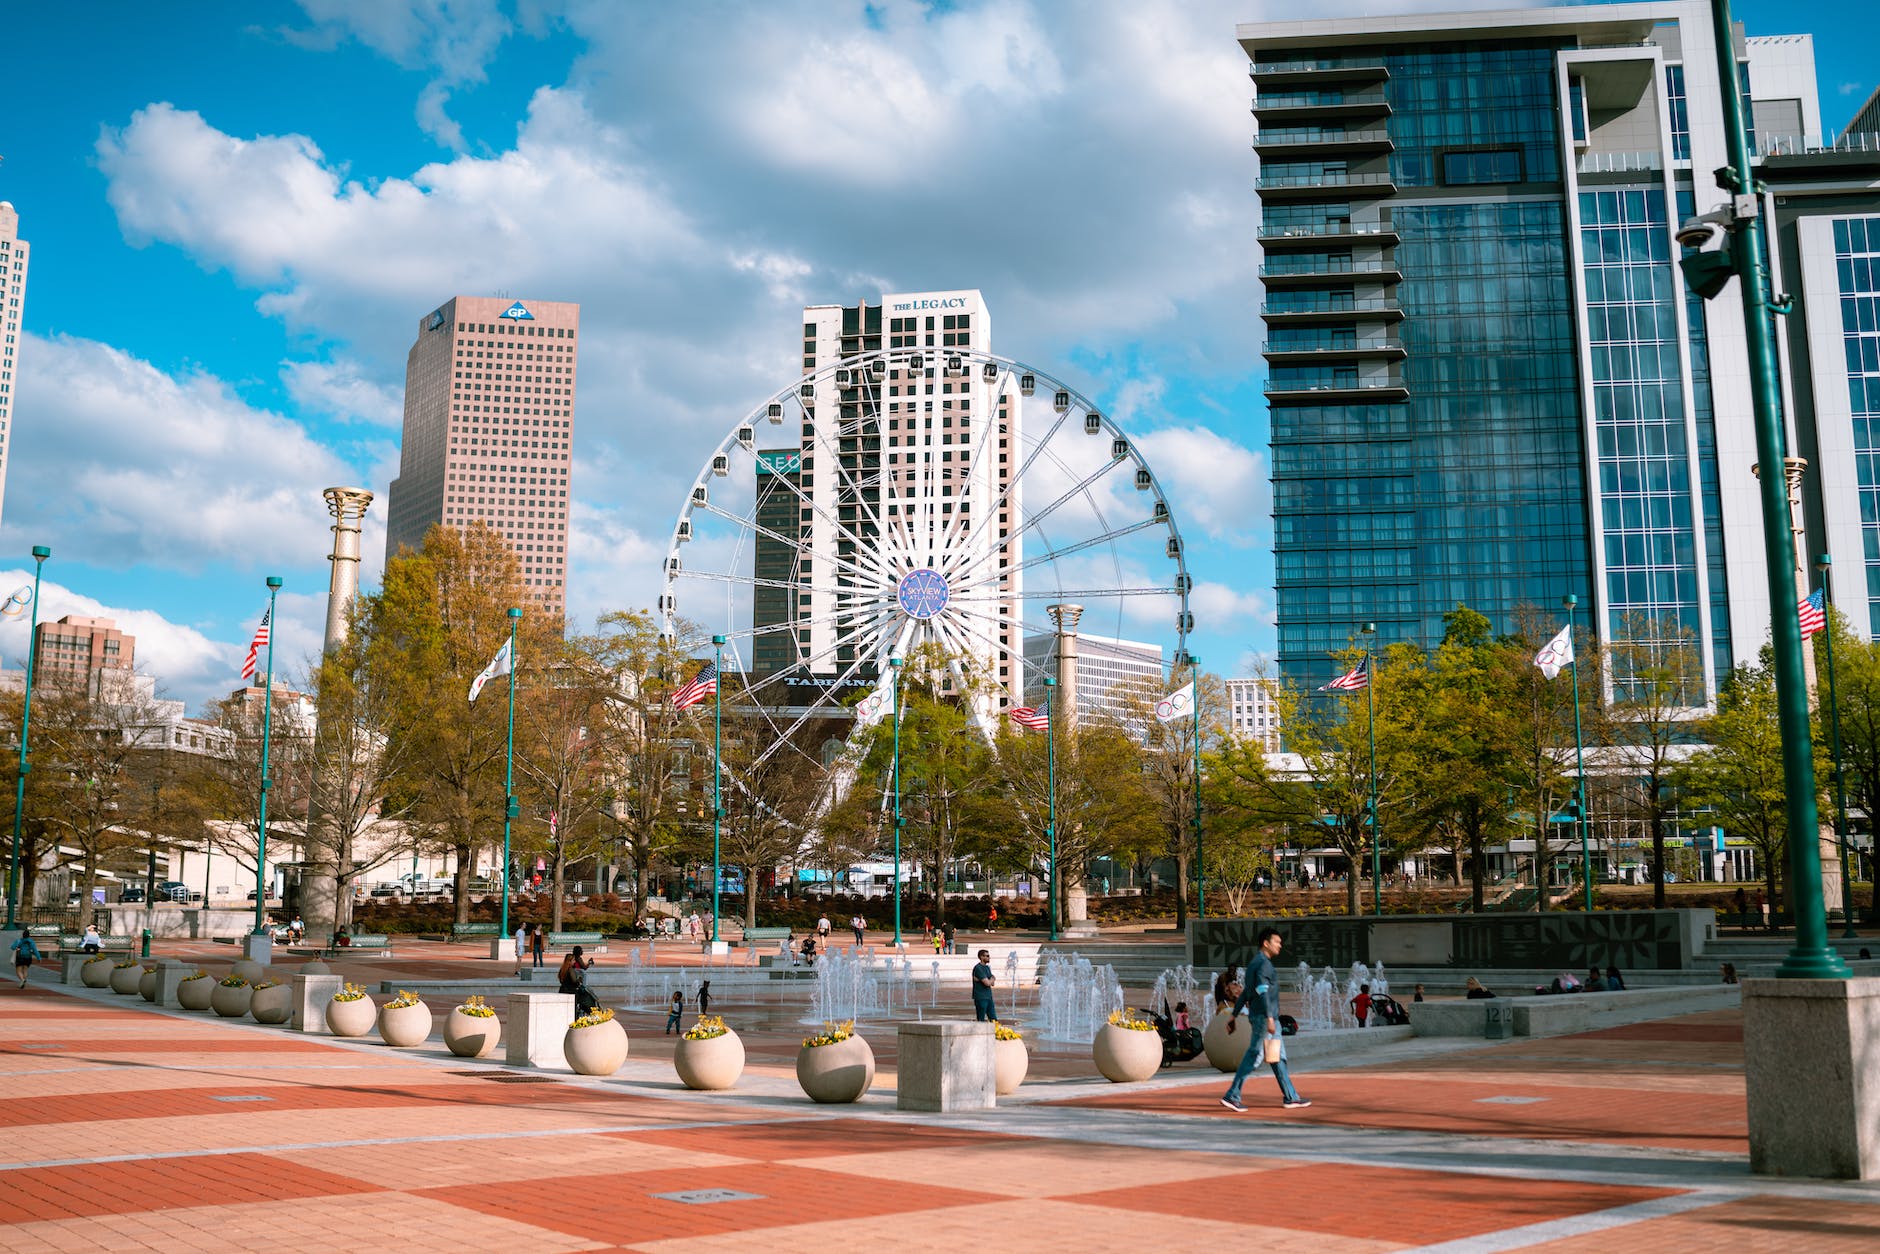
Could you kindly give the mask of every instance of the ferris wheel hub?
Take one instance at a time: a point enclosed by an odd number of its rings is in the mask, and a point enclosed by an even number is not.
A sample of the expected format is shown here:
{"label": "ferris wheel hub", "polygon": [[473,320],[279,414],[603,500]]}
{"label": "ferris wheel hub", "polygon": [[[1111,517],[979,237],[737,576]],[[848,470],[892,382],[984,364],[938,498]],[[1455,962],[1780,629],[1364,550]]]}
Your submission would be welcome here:
{"label": "ferris wheel hub", "polygon": [[918,568],[902,576],[897,585],[896,598],[902,610],[915,620],[930,621],[945,608],[949,597],[949,587],[946,578],[933,568]]}

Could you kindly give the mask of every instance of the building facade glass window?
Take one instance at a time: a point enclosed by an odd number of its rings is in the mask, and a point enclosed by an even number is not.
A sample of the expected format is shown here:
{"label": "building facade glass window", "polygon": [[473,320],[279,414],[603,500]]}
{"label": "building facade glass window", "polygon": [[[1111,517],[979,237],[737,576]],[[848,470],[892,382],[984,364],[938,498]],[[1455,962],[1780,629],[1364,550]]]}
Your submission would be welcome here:
{"label": "building facade glass window", "polygon": [[1840,296],[1842,333],[1860,500],[1870,638],[1880,638],[1880,216],[1837,219],[1833,225],[1836,267]]}

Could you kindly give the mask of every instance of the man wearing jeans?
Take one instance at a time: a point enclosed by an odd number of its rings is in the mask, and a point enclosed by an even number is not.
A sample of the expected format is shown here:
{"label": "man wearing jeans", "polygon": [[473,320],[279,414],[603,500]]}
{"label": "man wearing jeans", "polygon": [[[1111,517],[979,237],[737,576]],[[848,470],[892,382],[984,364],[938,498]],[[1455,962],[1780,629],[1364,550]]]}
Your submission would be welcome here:
{"label": "man wearing jeans", "polygon": [[1257,1004],[1264,1019],[1263,1030],[1255,1030],[1228,1090],[1221,1100],[1223,1105],[1236,1112],[1245,1112],[1239,1097],[1245,1080],[1262,1063],[1264,1044],[1269,1039],[1279,1043],[1279,1056],[1271,1066],[1281,1091],[1284,1109],[1298,1109],[1310,1106],[1310,1102],[1300,1097],[1290,1080],[1279,1023],[1278,979],[1274,960],[1284,944],[1277,929],[1267,927],[1259,933],[1257,954],[1248,967],[1242,991],[1233,1008],[1227,1031],[1231,1036],[1236,1030],[1239,1016],[1252,1004]]}

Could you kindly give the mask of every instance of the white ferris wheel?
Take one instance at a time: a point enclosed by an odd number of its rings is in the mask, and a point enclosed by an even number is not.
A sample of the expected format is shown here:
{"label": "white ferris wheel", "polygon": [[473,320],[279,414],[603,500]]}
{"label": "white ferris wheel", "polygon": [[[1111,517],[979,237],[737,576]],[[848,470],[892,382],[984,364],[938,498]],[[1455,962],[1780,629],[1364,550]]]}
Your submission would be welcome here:
{"label": "white ferris wheel", "polygon": [[735,424],[706,461],[677,515],[668,550],[660,612],[669,634],[681,618],[724,638],[723,700],[762,713],[777,734],[762,756],[785,750],[814,720],[846,717],[851,698],[877,681],[891,658],[932,642],[942,647],[961,681],[972,667],[976,722],[988,729],[1005,706],[1023,704],[1054,668],[1046,638],[1058,631],[1053,606],[1080,606],[1079,635],[1164,647],[1162,666],[1186,662],[1192,582],[1172,504],[1140,448],[1086,397],[1057,379],[1017,361],[964,349],[874,351],[832,362],[778,390]]}

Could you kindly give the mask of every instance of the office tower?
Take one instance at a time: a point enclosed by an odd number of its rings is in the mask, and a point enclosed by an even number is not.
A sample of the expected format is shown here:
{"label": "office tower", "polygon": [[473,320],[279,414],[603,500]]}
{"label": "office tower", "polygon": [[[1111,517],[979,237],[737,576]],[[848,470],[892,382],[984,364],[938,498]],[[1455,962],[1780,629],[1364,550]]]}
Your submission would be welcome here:
{"label": "office tower", "polygon": [[558,614],[564,612],[570,451],[576,376],[580,306],[574,303],[457,296],[424,317],[408,358],[400,473],[389,489],[386,550],[388,559],[402,547],[419,548],[432,525],[463,528],[479,520],[501,533],[515,550],[525,584],[539,607]]}
{"label": "office tower", "polygon": [[756,457],[757,495],[755,510],[754,573],[759,583],[752,591],[754,627],[761,633],[754,636],[749,666],[754,677],[766,677],[788,669],[797,658],[793,624],[799,614],[798,549],[775,537],[798,535],[802,456],[800,448],[761,450]]}
{"label": "office tower", "polygon": [[30,251],[28,243],[18,236],[18,213],[10,202],[0,201],[0,342],[0,412],[0,516],[3,516],[7,475],[13,441],[13,402],[21,334],[22,312]]}
{"label": "office tower", "polygon": [[[1128,703],[1146,698],[1152,702],[1163,694],[1166,673],[1160,645],[1077,631],[1076,716],[1082,723],[1093,719],[1112,720],[1126,716]],[[1040,706],[1047,700],[1042,677],[1057,674],[1056,655],[1058,638],[1055,634],[1035,633],[1026,636],[1023,645],[1026,678],[1025,705]]]}
{"label": "office tower", "polygon": [[[1010,374],[988,373],[956,353],[991,351],[990,317],[979,291],[885,294],[878,306],[815,305],[804,309],[802,371],[807,377],[843,359],[884,349],[892,356],[883,370],[838,370],[807,384],[800,470],[805,497],[797,520],[811,565],[805,580],[810,589],[796,608],[798,656],[818,675],[850,673],[855,683],[874,679],[877,663],[840,640],[840,626],[878,602],[879,588],[860,591],[853,572],[859,550],[878,550],[895,576],[935,564],[943,553],[984,558],[1002,571],[1022,563],[1022,542],[1012,536],[1019,501],[1008,492],[1017,463],[1021,400]],[[999,585],[1012,599],[982,607],[965,648],[1001,694],[1019,691],[1021,576],[1013,569]],[[998,518],[976,526],[996,502]]]}
{"label": "office tower", "polygon": [[1278,753],[1281,747],[1281,730],[1278,711],[1274,698],[1277,688],[1277,682],[1268,678],[1251,677],[1225,680],[1229,733],[1234,739],[1252,741],[1270,753]]}
{"label": "office tower", "polygon": [[[1272,435],[1280,670],[1310,688],[1327,681],[1361,622],[1376,622],[1380,641],[1438,642],[1444,614],[1462,602],[1511,632],[1526,611],[1551,632],[1572,593],[1603,639],[1659,640],[1688,631],[1700,644],[1707,697],[1733,664],[1753,660],[1770,623],[1741,304],[1689,297],[1678,273],[1677,225],[1722,200],[1711,173],[1728,163],[1709,6],[1679,1],[1261,24],[1239,28],[1254,82]],[[1808,37],[1739,39],[1735,59],[1763,150],[1774,151],[1778,131],[1820,132]]]}

